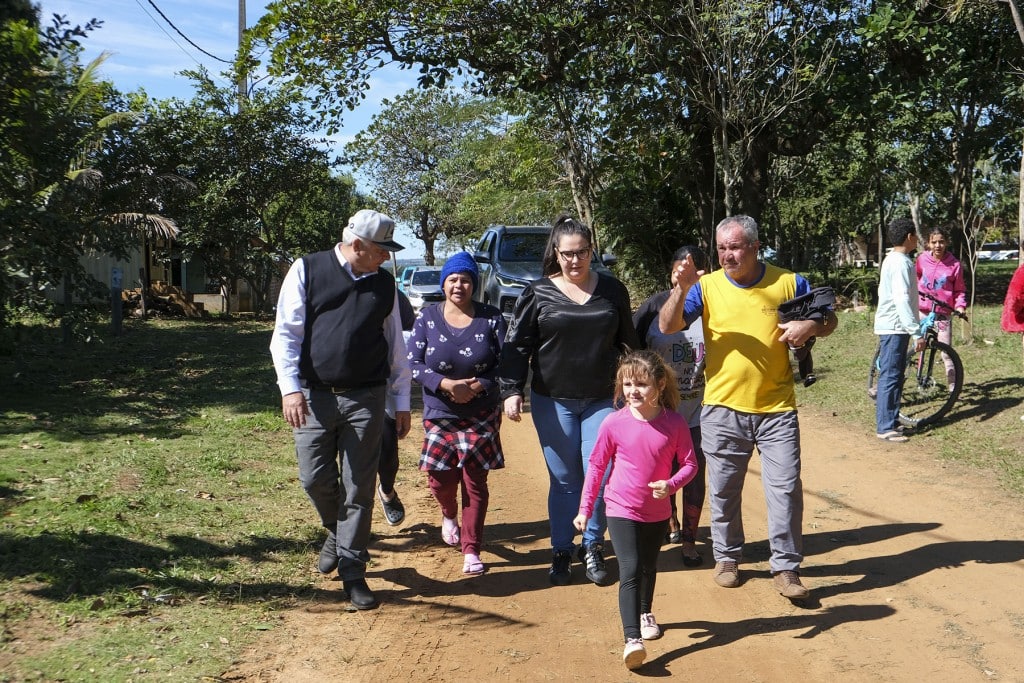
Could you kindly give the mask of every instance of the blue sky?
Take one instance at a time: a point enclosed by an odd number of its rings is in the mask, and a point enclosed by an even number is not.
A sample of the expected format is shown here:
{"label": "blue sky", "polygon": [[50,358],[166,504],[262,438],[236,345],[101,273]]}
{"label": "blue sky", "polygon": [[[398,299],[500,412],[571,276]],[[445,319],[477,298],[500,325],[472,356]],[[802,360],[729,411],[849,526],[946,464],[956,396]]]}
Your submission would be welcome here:
{"label": "blue sky", "polygon": [[[41,6],[43,24],[48,25],[53,14],[65,15],[73,24],[83,24],[91,18],[103,19],[104,24],[83,41],[83,61],[88,62],[106,50],[112,53],[100,69],[103,77],[111,81],[124,93],[143,88],[150,97],[160,99],[174,97],[189,99],[192,93],[191,82],[178,72],[203,65],[222,85],[228,82],[219,74],[226,66],[193,47],[169,26],[147,0],[32,0]],[[232,60],[237,45],[238,27],[238,0],[152,0],[172,23],[202,49],[221,59]],[[415,86],[416,72],[387,69],[373,79],[366,99],[358,109],[345,115],[343,130],[328,140],[329,150],[336,157],[343,145],[368,125],[383,99],[391,98]],[[261,0],[249,0],[246,6],[246,24],[251,27],[263,14],[266,3]],[[408,248],[401,255],[413,259],[414,237],[400,227],[400,242]],[[361,190],[370,191],[364,180],[357,177]]]}

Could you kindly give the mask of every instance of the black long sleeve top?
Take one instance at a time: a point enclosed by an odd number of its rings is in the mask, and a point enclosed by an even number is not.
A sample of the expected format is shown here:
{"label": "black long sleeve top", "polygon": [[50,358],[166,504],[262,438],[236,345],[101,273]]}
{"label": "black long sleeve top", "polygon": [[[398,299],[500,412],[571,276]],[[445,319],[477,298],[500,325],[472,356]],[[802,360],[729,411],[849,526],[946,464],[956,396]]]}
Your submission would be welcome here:
{"label": "black long sleeve top", "polygon": [[517,301],[503,348],[499,368],[499,383],[502,399],[512,395],[523,395],[529,369],[533,371],[531,389],[547,397],[569,399],[594,399],[609,398],[613,395],[618,359],[625,351],[641,347],[632,321],[628,291],[619,280],[598,272],[598,282],[590,299],[582,304],[571,301],[548,277],[537,280],[526,287]]}

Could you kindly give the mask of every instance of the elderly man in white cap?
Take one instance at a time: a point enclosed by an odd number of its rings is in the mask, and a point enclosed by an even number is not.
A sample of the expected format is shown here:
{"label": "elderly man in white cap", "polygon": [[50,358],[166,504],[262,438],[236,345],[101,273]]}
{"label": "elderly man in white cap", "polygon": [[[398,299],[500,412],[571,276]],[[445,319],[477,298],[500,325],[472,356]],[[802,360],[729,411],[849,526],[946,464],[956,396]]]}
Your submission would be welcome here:
{"label": "elderly man in white cap", "polygon": [[301,483],[329,534],[319,556],[319,570],[325,574],[337,570],[347,596],[356,609],[372,609],[379,603],[365,580],[379,453],[387,393],[394,402],[397,436],[404,437],[410,429],[410,372],[404,345],[394,277],[380,267],[390,253],[404,248],[393,240],[394,220],[374,210],[360,210],[350,219],[340,243],[330,250],[309,254],[294,263],[282,283],[270,348],[282,397],[283,417],[293,429]]}

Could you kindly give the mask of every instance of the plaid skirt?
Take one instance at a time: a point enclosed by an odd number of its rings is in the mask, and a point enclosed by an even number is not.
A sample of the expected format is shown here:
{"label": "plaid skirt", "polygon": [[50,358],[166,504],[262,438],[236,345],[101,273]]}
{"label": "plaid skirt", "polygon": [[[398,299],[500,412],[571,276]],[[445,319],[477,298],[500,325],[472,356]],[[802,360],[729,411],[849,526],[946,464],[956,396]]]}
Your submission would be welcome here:
{"label": "plaid skirt", "polygon": [[425,435],[419,469],[425,471],[461,468],[470,462],[483,469],[499,469],[505,467],[500,438],[501,409],[497,406],[485,410],[470,418],[445,418],[424,420]]}

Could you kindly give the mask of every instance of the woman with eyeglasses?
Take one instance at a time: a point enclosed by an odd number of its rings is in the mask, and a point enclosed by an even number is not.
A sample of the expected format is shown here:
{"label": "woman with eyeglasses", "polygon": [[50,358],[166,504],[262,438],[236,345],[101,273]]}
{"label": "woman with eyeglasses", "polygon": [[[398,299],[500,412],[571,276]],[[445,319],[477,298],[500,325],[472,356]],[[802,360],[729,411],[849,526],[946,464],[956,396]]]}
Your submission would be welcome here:
{"label": "woman with eyeglasses", "polygon": [[[565,214],[555,221],[543,258],[543,277],[527,286],[517,300],[502,353],[498,379],[506,417],[520,421],[528,374],[532,371],[530,394],[531,412],[550,477],[548,507],[553,557],[548,579],[555,585],[570,584],[575,531],[573,521],[578,511],[586,470],[601,422],[612,412],[616,369],[620,355],[641,345],[632,322],[629,295],[624,285],[610,275],[591,269],[594,254],[592,232],[587,226]],[[606,525],[602,487],[576,556],[586,566],[586,578],[598,585],[608,584],[603,545]]]}

